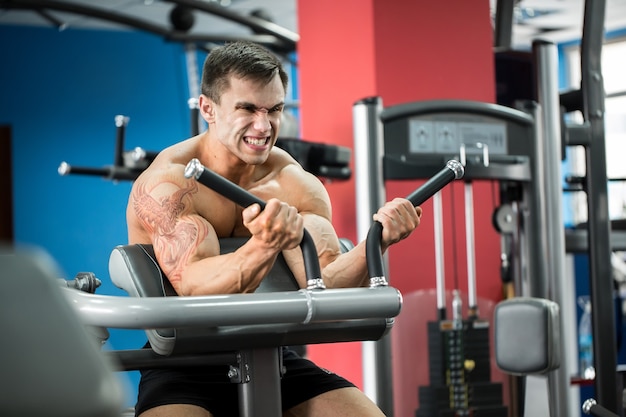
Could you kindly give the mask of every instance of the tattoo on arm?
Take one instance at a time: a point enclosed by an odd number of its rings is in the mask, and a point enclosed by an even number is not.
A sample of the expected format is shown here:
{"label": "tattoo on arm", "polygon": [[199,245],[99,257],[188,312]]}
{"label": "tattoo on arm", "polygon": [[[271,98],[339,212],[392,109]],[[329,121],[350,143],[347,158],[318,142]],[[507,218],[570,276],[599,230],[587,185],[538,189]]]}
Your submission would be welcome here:
{"label": "tattoo on arm", "polygon": [[145,190],[145,184],[139,184],[133,194],[133,207],[137,216],[142,222],[145,228],[152,236],[155,252],[159,254],[159,260],[164,271],[172,283],[180,280],[182,271],[188,260],[208,233],[208,226],[198,218],[180,216],[190,211],[189,199],[185,202],[185,195],[196,193],[198,189],[196,183],[190,182],[188,187],[179,189],[175,192],[157,200]]}

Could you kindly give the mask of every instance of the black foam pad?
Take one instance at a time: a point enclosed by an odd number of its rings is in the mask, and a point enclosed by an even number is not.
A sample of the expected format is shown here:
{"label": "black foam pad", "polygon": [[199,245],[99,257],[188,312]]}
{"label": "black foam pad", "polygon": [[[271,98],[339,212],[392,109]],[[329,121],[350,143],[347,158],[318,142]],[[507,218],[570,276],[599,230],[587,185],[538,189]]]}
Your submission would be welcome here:
{"label": "black foam pad", "polygon": [[495,335],[495,348],[496,362],[499,368],[505,372],[516,375],[522,375],[544,373],[560,367],[560,321],[558,304],[548,299],[520,297],[501,302],[496,306],[494,327]]}

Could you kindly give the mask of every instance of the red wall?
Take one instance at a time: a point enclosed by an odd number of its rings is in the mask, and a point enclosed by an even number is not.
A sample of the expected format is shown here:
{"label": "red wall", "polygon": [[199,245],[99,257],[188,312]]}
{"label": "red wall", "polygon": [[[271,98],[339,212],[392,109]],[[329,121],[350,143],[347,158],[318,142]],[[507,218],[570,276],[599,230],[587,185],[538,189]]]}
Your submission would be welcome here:
{"label": "red wall", "polygon": [[[298,0],[298,10],[300,41],[298,45],[298,61],[302,123],[301,130],[304,139],[337,144],[353,148],[352,105],[359,99],[370,96],[380,96],[385,107],[412,101],[436,99],[463,99],[494,102],[495,90],[489,0],[409,0],[401,1],[367,0]],[[422,224],[416,233],[390,250],[388,276],[392,284],[406,294],[435,288],[435,266],[433,241],[432,202],[426,202]],[[476,239],[475,251],[478,297],[498,301],[501,293],[499,271],[500,242],[490,220],[497,201],[497,185],[480,181],[474,183],[474,208]],[[455,281],[463,292],[467,292],[463,184],[458,182],[443,191],[446,288],[455,288]],[[316,362],[345,376],[361,385],[360,342],[309,347],[310,356]],[[356,239],[355,204],[355,185],[352,179],[326,184],[333,202],[333,222],[340,236]],[[388,198],[407,195],[424,181],[392,181],[385,184]],[[394,369],[399,361],[410,367],[412,362],[427,361],[426,352],[420,351],[412,358],[394,358]],[[412,319],[399,315],[405,323]]]}
{"label": "red wall", "polygon": [[[334,1],[330,0],[316,1],[298,0],[298,25],[301,38],[298,44],[298,66],[300,83],[301,117],[301,130],[303,138],[316,141],[337,144],[353,148],[352,105],[358,99],[376,94],[374,18],[373,0]],[[348,378],[357,384],[361,385],[361,343],[309,346],[309,355],[319,364]],[[327,183],[333,206],[333,223],[339,235],[356,241],[355,204],[355,185],[353,180]]]}

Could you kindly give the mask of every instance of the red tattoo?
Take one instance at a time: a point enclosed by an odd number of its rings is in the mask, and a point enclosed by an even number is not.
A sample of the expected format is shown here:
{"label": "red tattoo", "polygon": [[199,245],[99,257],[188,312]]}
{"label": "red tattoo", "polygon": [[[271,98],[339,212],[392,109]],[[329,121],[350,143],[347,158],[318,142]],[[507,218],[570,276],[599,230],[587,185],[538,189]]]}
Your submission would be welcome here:
{"label": "red tattoo", "polygon": [[139,184],[134,192],[133,205],[136,214],[146,229],[153,237],[154,249],[159,255],[161,266],[168,276],[169,280],[173,283],[180,280],[182,268],[197,247],[200,236],[202,240],[207,234],[206,226],[196,221],[181,220],[180,215],[187,209],[183,198],[188,194],[197,192],[197,186],[196,182],[190,182],[189,187],[178,190],[172,194],[164,197],[158,201],[145,191],[145,184]]}

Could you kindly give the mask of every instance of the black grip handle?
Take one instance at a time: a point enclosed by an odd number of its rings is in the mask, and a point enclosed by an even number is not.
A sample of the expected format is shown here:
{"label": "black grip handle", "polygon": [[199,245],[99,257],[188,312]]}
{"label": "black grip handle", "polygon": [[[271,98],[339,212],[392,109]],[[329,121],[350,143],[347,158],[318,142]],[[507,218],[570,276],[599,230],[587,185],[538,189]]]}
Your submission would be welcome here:
{"label": "black grip handle", "polygon": [[[414,206],[418,206],[422,204],[453,180],[462,178],[464,174],[464,169],[461,163],[455,160],[451,160],[447,162],[446,166],[407,197],[407,198]],[[369,229],[366,239],[366,257],[371,285],[385,285],[383,262],[381,247],[382,235],[382,224],[376,220]]]}
{"label": "black grip handle", "polygon": [[[194,178],[202,184],[243,207],[247,207],[255,203],[260,205],[262,211],[265,207],[266,203],[238,185],[216,173],[204,167],[198,159],[194,158],[187,164],[184,174],[186,178]],[[314,241],[305,228],[300,245],[304,260],[305,271],[309,288],[322,289],[324,286],[321,276],[321,270]]]}
{"label": "black grip handle", "polygon": [[422,204],[453,180],[462,178],[464,174],[464,169],[461,163],[455,160],[451,160],[447,162],[445,167],[407,197],[408,200],[416,207]]}
{"label": "black grip handle", "polygon": [[602,406],[598,405],[594,399],[587,399],[583,404],[582,409],[585,414],[600,417],[618,417],[618,415],[614,413]]}
{"label": "black grip handle", "polygon": [[64,176],[71,174],[87,175],[92,176],[99,176],[111,180],[135,180],[140,175],[142,170],[124,167],[109,166],[101,168],[84,167],[70,166],[67,162],[63,162],[59,165],[58,170],[59,175]]}

